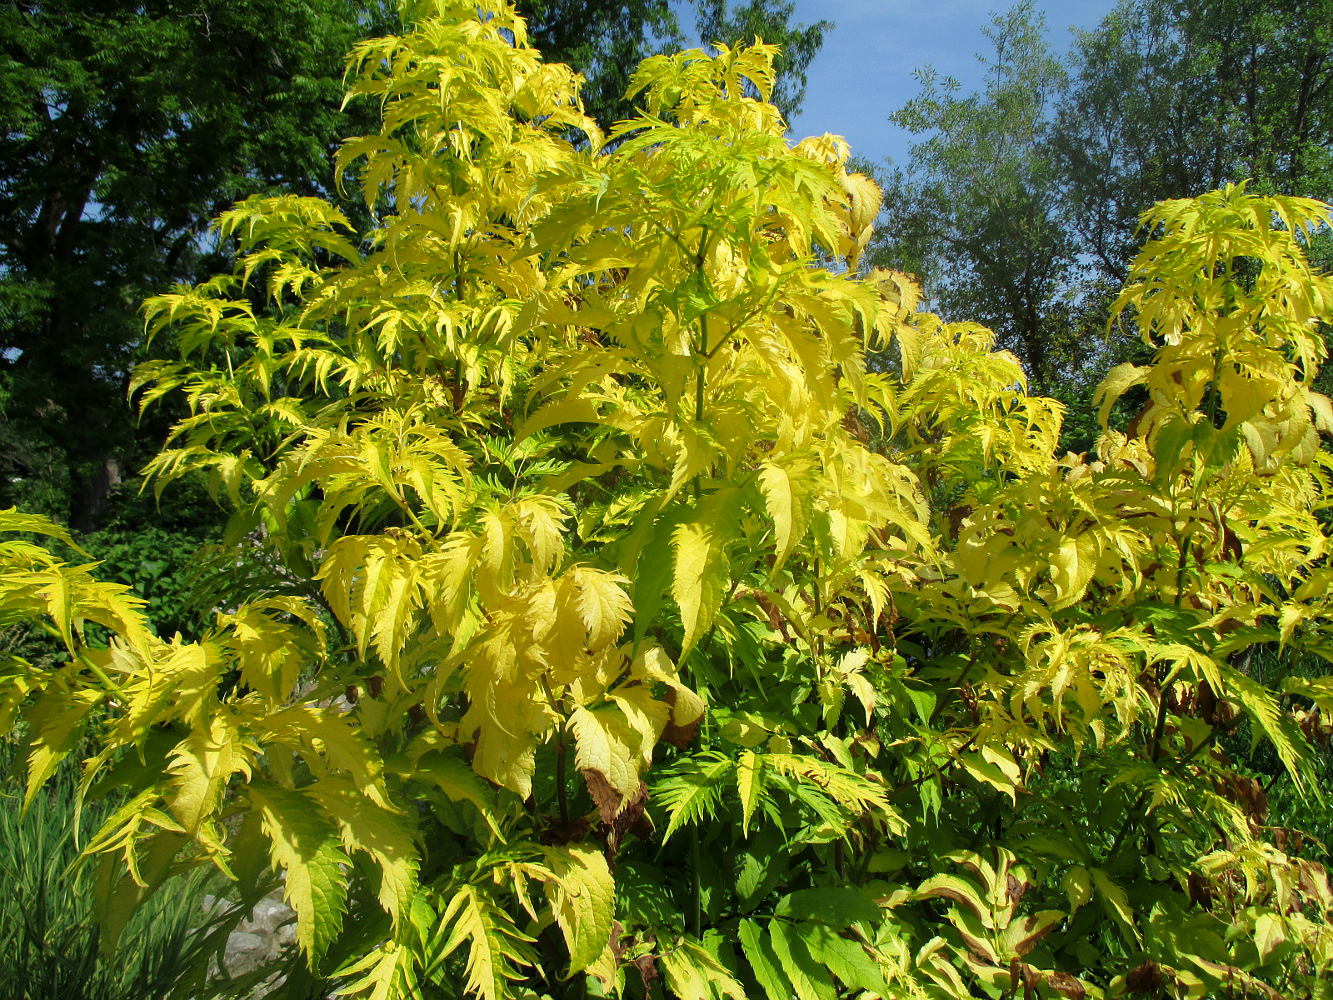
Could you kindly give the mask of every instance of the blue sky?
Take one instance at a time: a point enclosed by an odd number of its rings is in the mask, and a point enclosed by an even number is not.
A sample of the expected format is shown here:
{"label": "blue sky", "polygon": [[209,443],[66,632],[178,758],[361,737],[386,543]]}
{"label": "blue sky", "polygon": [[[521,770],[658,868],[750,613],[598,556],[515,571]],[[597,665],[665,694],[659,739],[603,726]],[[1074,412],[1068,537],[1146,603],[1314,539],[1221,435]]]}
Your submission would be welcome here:
{"label": "blue sky", "polygon": [[[917,93],[913,70],[928,65],[958,79],[968,91],[981,81],[976,55],[988,51],[989,43],[982,33],[993,11],[1008,9],[1009,3],[968,0],[795,0],[797,22],[807,23],[827,18],[835,23],[811,65],[803,112],[790,123],[794,139],[827,131],[846,136],[856,154],[878,162],[888,157],[905,165],[911,136],[887,122],[887,116]],[[1038,0],[1035,6],[1045,13],[1049,41],[1060,52],[1066,51],[1071,39],[1070,28],[1091,29],[1114,5],[1114,0]]]}

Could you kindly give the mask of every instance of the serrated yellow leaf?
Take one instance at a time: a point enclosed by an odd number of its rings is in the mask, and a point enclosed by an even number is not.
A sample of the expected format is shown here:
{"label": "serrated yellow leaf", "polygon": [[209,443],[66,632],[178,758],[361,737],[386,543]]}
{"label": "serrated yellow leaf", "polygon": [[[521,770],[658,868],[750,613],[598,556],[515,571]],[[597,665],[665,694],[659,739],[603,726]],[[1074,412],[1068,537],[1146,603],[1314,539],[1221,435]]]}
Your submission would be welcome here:
{"label": "serrated yellow leaf", "polygon": [[554,879],[545,883],[545,891],[570,953],[570,974],[585,970],[602,955],[610,938],[614,909],[615,886],[603,851],[588,845],[572,844],[562,847],[547,847],[542,850]]}
{"label": "serrated yellow leaf", "polygon": [[468,991],[484,1000],[502,1000],[509,995],[508,982],[521,978],[517,967],[532,966],[537,959],[530,946],[533,940],[517,929],[511,917],[477,886],[465,885],[454,892],[438,923],[451,931],[439,954],[444,959],[466,941],[469,945],[466,963]]}
{"label": "serrated yellow leaf", "polygon": [[770,517],[773,521],[776,547],[774,569],[780,568],[795,545],[805,532],[801,498],[798,494],[788,470],[772,462],[765,462],[759,473],[759,484]]}
{"label": "serrated yellow leaf", "polygon": [[412,950],[390,941],[371,951],[367,955],[336,970],[332,978],[352,980],[339,984],[339,994],[352,995],[365,994],[367,1000],[388,1000],[417,992],[415,978],[411,973],[416,963]]}
{"label": "serrated yellow leaf", "polygon": [[680,608],[685,631],[682,646],[682,657],[692,649],[711,625],[730,587],[730,570],[726,555],[711,528],[700,524],[682,524],[673,533],[673,541],[676,551],[672,595]]}
{"label": "serrated yellow leaf", "polygon": [[477,581],[482,593],[490,599],[497,593],[508,589],[512,582],[513,538],[512,524],[505,511],[489,510],[483,514],[481,521],[482,528],[481,535],[482,542]]}
{"label": "serrated yellow leaf", "polygon": [[231,775],[239,773],[250,779],[252,747],[244,745],[239,732],[221,715],[209,720],[207,731],[195,728],[172,750],[170,769],[173,791],[170,799],[171,809],[189,833],[198,832],[201,823],[216,813]]}
{"label": "serrated yellow leaf", "polygon": [[630,727],[640,738],[638,749],[639,756],[644,766],[650,761],[653,748],[666,725],[672,710],[670,705],[655,698],[650,688],[642,684],[620,685],[609,694],[610,699],[620,710]]}
{"label": "serrated yellow leaf", "polygon": [[59,762],[65,758],[76,745],[91,710],[101,699],[101,693],[93,689],[69,690],[63,684],[50,687],[43,693],[25,719],[30,729],[27,785],[24,798],[24,810],[28,808],[37,793],[54,772]]}
{"label": "serrated yellow leaf", "polygon": [[576,602],[581,619],[587,631],[589,650],[596,652],[614,643],[622,634],[632,615],[633,604],[622,585],[630,582],[622,576],[588,567],[575,567],[572,573],[577,590]]}
{"label": "serrated yellow leaf", "polygon": [[698,695],[681,681],[675,666],[662,648],[654,645],[640,650],[632,665],[633,674],[640,679],[661,682],[671,690],[673,701],[670,722],[679,727],[688,726],[698,721],[706,710],[706,704]]}
{"label": "serrated yellow leaf", "polygon": [[460,729],[465,732],[476,732],[476,743],[472,764],[477,774],[525,798],[531,794],[532,780],[539,737],[550,725],[550,710],[530,696],[520,696],[513,688],[509,689],[507,698],[492,687],[481,702],[474,702],[460,722]]}
{"label": "serrated yellow leaf", "polygon": [[1100,540],[1090,532],[1073,537],[1064,538],[1052,558],[1051,565],[1051,575],[1056,595],[1051,607],[1058,609],[1069,607],[1082,597],[1095,572],[1101,556]]}
{"label": "serrated yellow leaf", "polygon": [[463,626],[468,619],[468,606],[473,594],[473,586],[477,564],[481,557],[482,539],[465,532],[456,532],[447,537],[439,552],[427,556],[423,561],[423,574],[430,580],[436,596],[429,608],[433,624],[439,633],[457,635],[471,630]]}
{"label": "serrated yellow leaf", "polygon": [[1260,915],[1255,923],[1254,938],[1255,946],[1259,953],[1261,964],[1266,963],[1274,951],[1281,945],[1287,941],[1285,922],[1281,916],[1272,912],[1267,912]]}
{"label": "serrated yellow leaf", "polygon": [[679,1000],[720,1000],[724,996],[736,1000],[746,1000],[744,990],[728,970],[704,948],[690,940],[683,940],[676,947],[663,950],[660,954],[659,961],[668,987]]}
{"label": "serrated yellow leaf", "polygon": [[737,788],[742,808],[742,834],[748,837],[748,827],[761,797],[763,788],[763,758],[748,749],[742,752],[736,763]]}
{"label": "serrated yellow leaf", "polygon": [[313,771],[331,767],[348,775],[359,791],[384,809],[390,807],[384,796],[381,761],[362,733],[352,726],[350,719],[329,710],[322,710],[310,705],[296,705],[265,718],[260,736],[261,742],[277,742],[310,759]]}
{"label": "serrated yellow leaf", "polygon": [[593,710],[579,707],[570,715],[569,726],[574,735],[576,743],[576,766],[580,771],[591,770],[599,772],[614,789],[627,799],[637,794],[640,782],[640,740],[616,708],[604,707]]}
{"label": "serrated yellow leaf", "polygon": [[383,909],[397,923],[406,912],[416,888],[418,853],[413,837],[414,829],[405,819],[382,808],[361,794],[350,781],[327,777],[307,787],[306,794],[321,806],[324,813],[336,823],[342,845],[348,852],[357,851],[370,855],[380,871],[378,898]]}
{"label": "serrated yellow leaf", "polygon": [[518,505],[518,517],[522,527],[523,537],[531,552],[533,561],[538,572],[545,573],[558,563],[564,551],[564,516],[553,500],[545,496],[523,499]]}
{"label": "serrated yellow leaf", "polygon": [[394,572],[383,592],[378,609],[370,610],[370,633],[375,651],[392,674],[397,675],[399,654],[408,641],[417,610],[422,606],[423,596],[416,578],[416,566],[405,559],[394,565]]}
{"label": "serrated yellow leaf", "polygon": [[1096,389],[1093,400],[1093,405],[1098,406],[1098,419],[1101,426],[1105,429],[1110,410],[1122,395],[1131,388],[1144,382],[1150,370],[1130,363],[1123,363],[1111,369]]}
{"label": "serrated yellow leaf", "polygon": [[283,896],[297,914],[297,942],[313,961],[320,957],[339,932],[346,906],[347,885],[342,869],[351,862],[340,846],[333,825],[321,817],[314,803],[299,792],[289,791],[267,783],[256,782],[247,786],[251,805],[260,813],[263,830],[269,840],[272,863],[284,871]]}

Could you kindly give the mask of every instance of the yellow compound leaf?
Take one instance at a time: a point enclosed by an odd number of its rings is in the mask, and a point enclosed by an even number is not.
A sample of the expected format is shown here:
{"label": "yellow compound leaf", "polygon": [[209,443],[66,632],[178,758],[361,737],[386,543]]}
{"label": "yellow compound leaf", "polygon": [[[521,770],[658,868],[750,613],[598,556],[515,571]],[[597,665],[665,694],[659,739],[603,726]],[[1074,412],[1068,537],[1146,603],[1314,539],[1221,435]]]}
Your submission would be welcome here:
{"label": "yellow compound leaf", "polygon": [[636,656],[632,666],[633,676],[644,682],[657,682],[666,686],[666,701],[670,708],[669,722],[665,730],[665,737],[679,747],[690,743],[706,710],[706,705],[702,698],[682,682],[673,663],[660,646],[650,646],[641,650]]}
{"label": "yellow compound leaf", "polygon": [[241,773],[248,780],[251,775],[251,755],[254,748],[243,744],[239,733],[224,716],[216,716],[209,721],[207,729],[194,728],[172,751],[170,768],[174,793],[170,798],[171,810],[190,833],[198,832],[201,823],[216,813],[231,775]]}
{"label": "yellow compound leaf", "polygon": [[572,572],[578,590],[577,603],[580,616],[588,632],[588,647],[595,652],[615,642],[620,637],[631,617],[633,605],[622,585],[630,582],[622,576],[587,567],[576,567]]}
{"label": "yellow compound leaf", "polygon": [[639,736],[638,753],[645,765],[651,758],[653,748],[669,720],[672,709],[666,702],[656,699],[649,687],[641,684],[620,685],[610,694],[610,698],[623,714],[629,726]]}

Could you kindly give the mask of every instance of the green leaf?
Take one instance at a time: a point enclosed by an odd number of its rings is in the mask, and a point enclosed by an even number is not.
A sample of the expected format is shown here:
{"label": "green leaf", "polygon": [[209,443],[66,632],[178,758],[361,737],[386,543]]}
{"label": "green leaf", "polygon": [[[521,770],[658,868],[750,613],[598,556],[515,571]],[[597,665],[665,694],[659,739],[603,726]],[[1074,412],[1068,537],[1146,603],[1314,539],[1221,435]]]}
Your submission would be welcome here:
{"label": "green leaf", "polygon": [[658,517],[659,503],[646,504],[635,520],[635,527],[624,538],[622,544],[634,554],[635,584],[633,589],[634,607],[633,631],[636,644],[647,635],[672,590],[674,575],[673,538],[680,510],[672,508],[666,516]]}
{"label": "green leaf", "polygon": [[741,906],[746,910],[753,909],[789,875],[790,857],[786,847],[782,830],[772,823],[763,827],[747,841],[741,854],[741,864],[737,879],[736,889]]}
{"label": "green leaf", "polygon": [[774,911],[776,915],[816,921],[841,929],[862,922],[873,925],[879,922],[881,914],[879,907],[869,895],[857,888],[831,887],[798,890],[780,899]]}
{"label": "green leaf", "polygon": [[429,752],[399,771],[404,777],[427,782],[438,788],[452,801],[469,803],[473,805],[494,834],[500,835],[496,817],[497,810],[493,788],[480,779],[459,753]]}
{"label": "green leaf", "polygon": [[1093,889],[1091,876],[1087,869],[1081,866],[1075,866],[1068,871],[1063,878],[1062,883],[1069,900],[1071,914],[1090,901],[1093,895]]}
{"label": "green leaf", "polygon": [[1308,743],[1286,713],[1281,711],[1271,691],[1243,672],[1230,668],[1223,668],[1224,677],[1227,693],[1235,697],[1268,738],[1298,789],[1304,791],[1311,779],[1310,758]]}
{"label": "green leaf", "polygon": [[738,934],[744,955],[749,963],[757,981],[771,1000],[790,1000],[792,987],[782,972],[777,954],[755,921],[750,919],[742,919],[738,927]]}
{"label": "green leaf", "polygon": [[668,824],[663,836],[665,842],[684,825],[698,822],[706,815],[714,815],[721,797],[723,783],[733,769],[732,761],[720,754],[700,754],[666,778],[654,789],[653,798],[667,810]]}
{"label": "green leaf", "polygon": [[1105,871],[1099,868],[1093,868],[1090,872],[1093,883],[1108,913],[1137,939],[1142,939],[1133,920],[1133,912],[1130,907],[1127,894],[1123,888],[1115,883]]}
{"label": "green leaf", "polygon": [[836,1000],[836,993],[828,975],[828,970],[815,960],[795,927],[782,920],[775,919],[770,922],[770,940],[783,970],[793,986],[798,1000]]}
{"label": "green leaf", "polygon": [[146,849],[141,844],[137,872],[144,884],[138,884],[131,873],[124,870],[120,858],[110,853],[102,855],[97,872],[94,901],[99,943],[102,953],[109,958],[114,957],[117,944],[125,927],[147,898],[162,886],[169,876],[177,855],[192,842],[187,835],[162,829],[148,839]]}
{"label": "green leaf", "polygon": [[848,988],[869,991],[887,998],[893,994],[878,964],[858,941],[842,937],[829,926],[819,923],[803,923],[797,925],[797,932],[815,960],[825,966]]}

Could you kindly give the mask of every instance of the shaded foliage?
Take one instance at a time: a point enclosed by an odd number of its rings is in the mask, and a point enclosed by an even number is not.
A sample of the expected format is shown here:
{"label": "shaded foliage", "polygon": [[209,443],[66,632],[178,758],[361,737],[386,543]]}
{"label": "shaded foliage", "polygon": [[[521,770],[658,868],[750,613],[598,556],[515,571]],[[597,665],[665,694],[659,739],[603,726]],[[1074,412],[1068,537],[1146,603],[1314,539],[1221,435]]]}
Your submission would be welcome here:
{"label": "shaded foliage", "polygon": [[138,303],[150,290],[205,274],[219,259],[204,232],[209,220],[239,197],[277,188],[312,194],[329,192],[331,152],[353,125],[339,112],[343,54],[359,36],[388,22],[379,4],[342,0],[140,3],[112,0],[10,1],[0,7],[0,98],[5,126],[0,141],[0,390],[3,394],[3,498],[42,501],[46,510],[87,530],[98,522],[111,488],[136,469],[143,452],[125,401],[128,373],[142,342]]}

